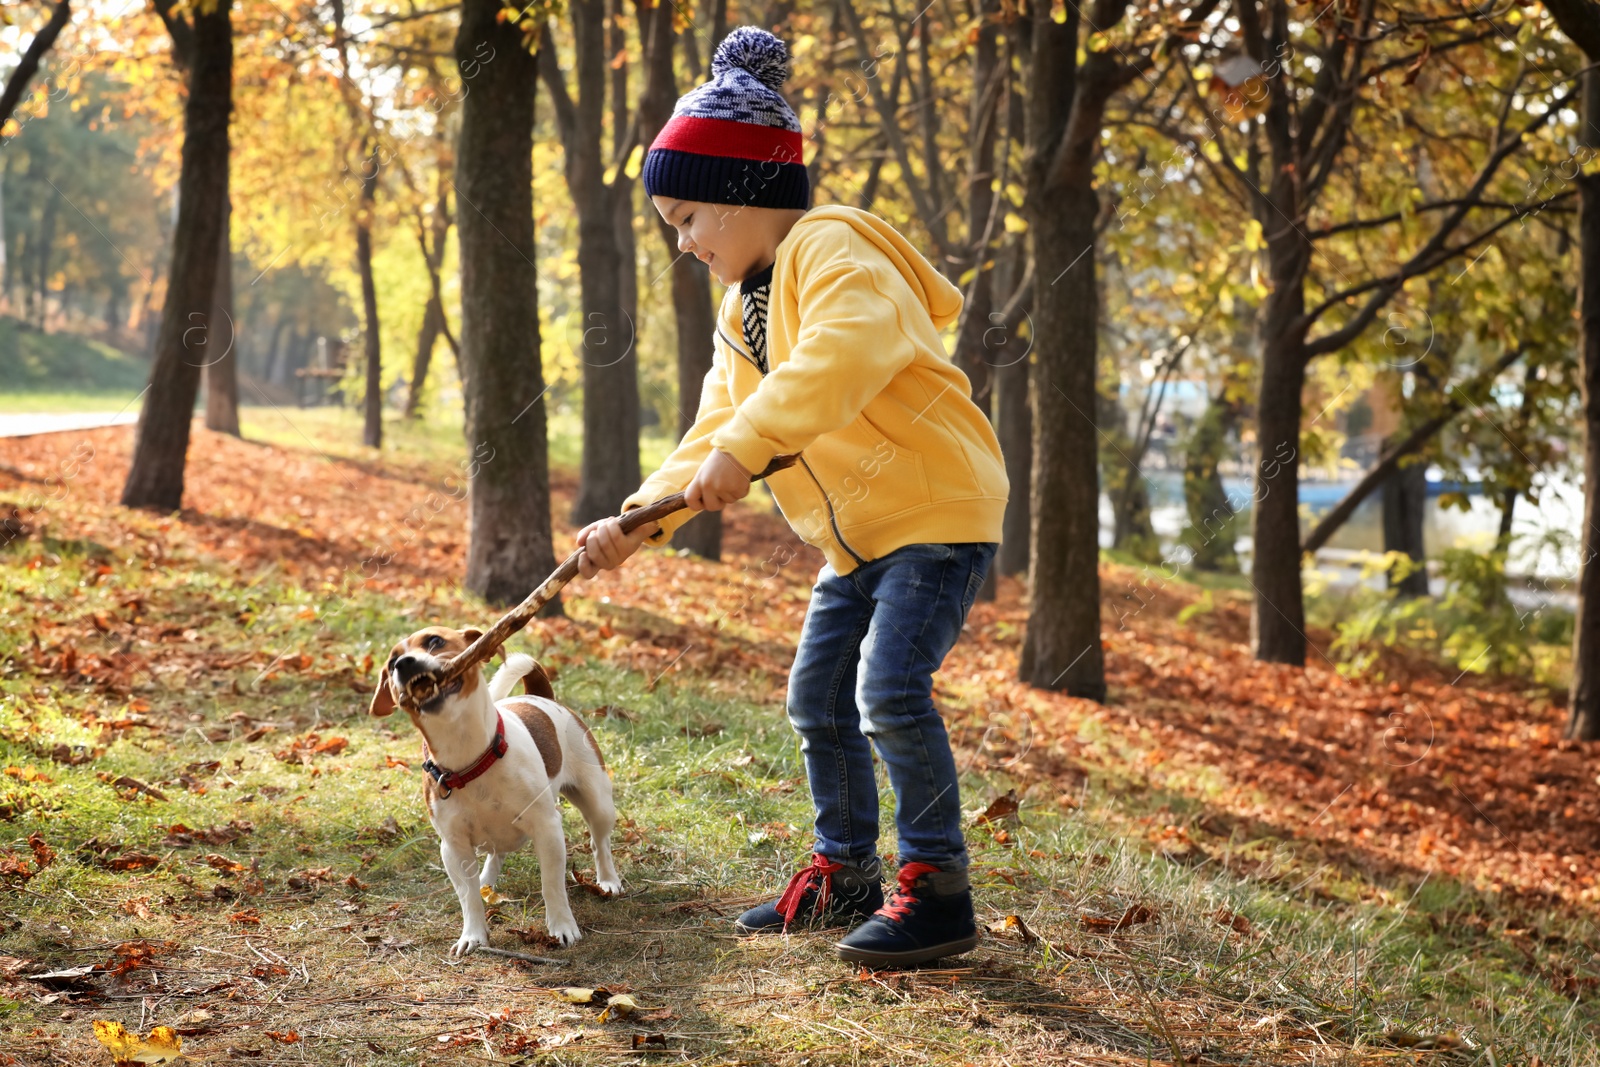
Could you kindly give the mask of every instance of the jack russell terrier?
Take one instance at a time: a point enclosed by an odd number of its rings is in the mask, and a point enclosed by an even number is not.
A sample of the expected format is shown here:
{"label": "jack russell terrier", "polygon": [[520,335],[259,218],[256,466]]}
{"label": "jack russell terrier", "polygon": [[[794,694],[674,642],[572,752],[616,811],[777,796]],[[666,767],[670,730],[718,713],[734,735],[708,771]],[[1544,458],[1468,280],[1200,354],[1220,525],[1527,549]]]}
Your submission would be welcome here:
{"label": "jack russell terrier", "polygon": [[[582,937],[565,893],[566,845],[556,794],[569,798],[590,828],[598,888],[613,896],[623,891],[608,844],[615,821],[612,784],[596,742],[582,719],[555,700],[547,675],[530,656],[513,653],[486,686],[480,669],[471,670],[410,716],[424,739],[424,794],[431,822],[441,840],[440,855],[463,911],[463,930],[450,955],[459,957],[488,942],[484,889],[495,886],[505,855],[532,840],[538,858],[549,933],[565,947]],[[407,681],[424,671],[437,670],[480,636],[480,631],[427,627],[396,644],[385,665],[368,712],[375,716],[391,715]],[[508,696],[517,680],[523,681],[526,695]],[[476,870],[475,854],[488,853],[480,875]]]}

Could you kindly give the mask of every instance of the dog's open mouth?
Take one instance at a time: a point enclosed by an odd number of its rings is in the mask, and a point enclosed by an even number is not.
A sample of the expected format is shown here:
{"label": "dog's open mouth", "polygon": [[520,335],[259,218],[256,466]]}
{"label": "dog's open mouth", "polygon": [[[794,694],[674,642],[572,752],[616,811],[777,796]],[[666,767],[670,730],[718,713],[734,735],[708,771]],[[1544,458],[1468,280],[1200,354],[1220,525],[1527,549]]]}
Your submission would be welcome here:
{"label": "dog's open mouth", "polygon": [[435,695],[424,702],[418,704],[418,709],[423,712],[430,712],[437,711],[445,699],[458,693],[462,686],[462,679],[459,678],[437,691]]}

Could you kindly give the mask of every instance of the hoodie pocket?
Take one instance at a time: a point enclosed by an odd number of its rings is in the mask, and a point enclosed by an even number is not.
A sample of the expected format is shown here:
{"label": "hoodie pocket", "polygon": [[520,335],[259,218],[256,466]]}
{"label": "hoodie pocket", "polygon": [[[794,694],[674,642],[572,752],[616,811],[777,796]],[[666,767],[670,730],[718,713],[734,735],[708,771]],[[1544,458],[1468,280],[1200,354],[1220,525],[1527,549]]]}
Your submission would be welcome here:
{"label": "hoodie pocket", "polygon": [[819,471],[823,477],[839,484],[828,486],[851,503],[848,524],[856,526],[932,502],[922,453],[893,443],[862,415],[849,425],[832,436],[823,465],[827,472]]}

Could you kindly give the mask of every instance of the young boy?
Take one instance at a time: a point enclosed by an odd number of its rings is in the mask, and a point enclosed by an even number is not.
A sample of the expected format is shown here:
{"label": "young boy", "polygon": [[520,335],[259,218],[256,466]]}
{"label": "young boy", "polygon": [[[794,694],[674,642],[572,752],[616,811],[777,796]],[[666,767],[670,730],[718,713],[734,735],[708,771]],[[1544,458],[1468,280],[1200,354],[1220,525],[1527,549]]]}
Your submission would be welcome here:
{"label": "young boy", "polygon": [[[622,504],[624,512],[684,490],[690,508],[625,536],[616,517],[591,524],[578,533],[584,577],[619,566],[644,542],[662,546],[696,510],[719,510],[750,492],[752,476],[779,454],[801,453],[799,463],[767,479],[775,500],[798,535],[824,553],[789,679],[786,712],[799,737],[816,813],[814,854],[777,899],[740,915],[736,927],[746,933],[786,930],[791,923],[855,926],[837,945],[841,958],[875,967],[910,966],[971,949],[977,942],[955,764],[944,725],[931,699],[932,676],[956,640],[997,548],[1009,488],[996,435],[971,396],[970,382],[947,356],[938,331],[958,319],[962,294],[888,224],[859,208],[811,205],[798,121],[778,90],[788,75],[788,52],[776,36],[743,27],[727,35],[712,63],[712,81],[683,96],[643,162],[644,188],[658,211],[678,232],[679,249],[703,260],[726,289],[694,425],[655,474]],[[900,865],[896,893],[883,901],[874,745],[895,793]]]}

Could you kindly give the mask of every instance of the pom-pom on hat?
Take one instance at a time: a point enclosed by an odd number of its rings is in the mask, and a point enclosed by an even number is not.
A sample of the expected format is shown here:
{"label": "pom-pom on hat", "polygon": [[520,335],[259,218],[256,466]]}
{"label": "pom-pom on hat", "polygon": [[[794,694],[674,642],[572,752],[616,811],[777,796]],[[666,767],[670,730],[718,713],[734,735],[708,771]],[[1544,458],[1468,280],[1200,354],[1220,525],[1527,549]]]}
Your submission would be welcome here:
{"label": "pom-pom on hat", "polygon": [[679,98],[672,116],[650,146],[641,171],[647,196],[761,207],[810,209],[809,178],[802,160],[803,145],[799,120],[779,90],[790,75],[790,56],[783,41],[766,30],[742,26],[726,35],[711,61],[712,79]]}

